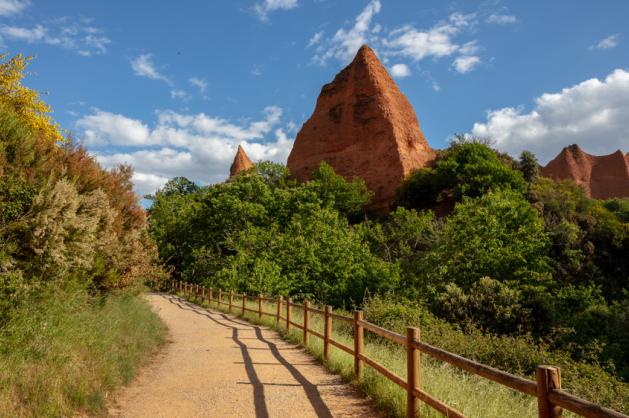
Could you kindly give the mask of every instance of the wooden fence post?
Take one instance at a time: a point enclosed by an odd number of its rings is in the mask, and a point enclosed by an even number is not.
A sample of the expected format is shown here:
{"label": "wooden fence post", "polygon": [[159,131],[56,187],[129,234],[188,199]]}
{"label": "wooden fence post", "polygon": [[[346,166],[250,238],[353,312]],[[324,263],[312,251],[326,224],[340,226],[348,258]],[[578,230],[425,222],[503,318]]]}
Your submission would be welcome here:
{"label": "wooden fence post", "polygon": [[217,306],[220,307],[222,299],[222,290],[220,287],[218,290],[218,299]]}
{"label": "wooden fence post", "polygon": [[309,303],[308,301],[304,301],[303,308],[303,323],[304,327],[303,332],[303,341],[304,347],[307,347],[309,340],[309,328],[308,330],[309,322]]}
{"label": "wooden fence post", "polygon": [[262,306],[263,296],[262,294],[258,294],[258,316],[260,320],[262,317]]}
{"label": "wooden fence post", "polygon": [[199,294],[199,286],[200,285],[196,284],[195,294],[195,298],[197,298]]}
{"label": "wooden fence post", "polygon": [[412,345],[414,341],[419,341],[420,335],[419,329],[414,327],[407,327],[406,338],[407,360],[407,418],[415,418],[419,409],[420,403],[418,398],[416,398],[413,392],[415,388],[420,390],[420,371],[420,351]]}
{"label": "wooden fence post", "polygon": [[331,314],[332,308],[330,305],[326,305],[324,309],[324,357],[325,361],[329,361],[330,357],[330,339],[332,332],[332,319]]}
{"label": "wooden fence post", "polygon": [[208,299],[210,304],[213,302],[213,289],[211,286],[209,289]]}
{"label": "wooden fence post", "polygon": [[364,331],[363,326],[358,322],[363,320],[363,311],[354,311],[354,372],[357,379],[361,378],[363,374],[364,365],[363,360],[359,358],[362,355],[364,346]]}
{"label": "wooden fence post", "polygon": [[230,290],[229,297],[229,313],[232,313],[233,299],[234,291],[232,290]]}
{"label": "wooden fence post", "polygon": [[287,300],[286,313],[287,331],[290,331],[291,325],[291,312],[292,298],[288,298]]}
{"label": "wooden fence post", "polygon": [[548,398],[548,392],[553,389],[561,389],[561,383],[560,368],[552,366],[539,365],[536,370],[537,391],[538,403],[538,414],[539,418],[562,418],[562,408],[557,405],[553,405]]}
{"label": "wooden fence post", "polygon": [[244,316],[246,311],[245,308],[246,308],[246,304],[247,296],[245,292],[243,292],[242,297],[242,315]]}
{"label": "wooden fence post", "polygon": [[282,311],[282,307],[283,297],[281,296],[279,296],[277,300],[277,324],[279,327],[280,321],[280,319]]}
{"label": "wooden fence post", "polygon": [[203,286],[202,285],[201,292],[202,290],[201,295],[201,300],[204,301],[205,299],[205,294],[206,288]]}

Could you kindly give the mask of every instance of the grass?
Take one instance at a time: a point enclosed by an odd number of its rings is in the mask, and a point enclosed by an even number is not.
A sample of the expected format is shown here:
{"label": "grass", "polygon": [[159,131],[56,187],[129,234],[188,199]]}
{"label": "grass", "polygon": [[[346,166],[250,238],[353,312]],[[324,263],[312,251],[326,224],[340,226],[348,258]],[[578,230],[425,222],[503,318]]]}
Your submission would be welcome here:
{"label": "grass", "polygon": [[96,299],[89,297],[85,290],[49,288],[46,292],[18,308],[9,321],[0,331],[0,416],[49,417],[75,416],[79,414],[106,415],[107,398],[115,388],[130,381],[141,363],[154,352],[165,339],[165,327],[146,302],[137,296],[127,293],[112,295]]}
{"label": "grass", "polygon": [[[457,409],[469,417],[498,418],[517,418],[537,416],[537,398],[519,393],[484,378],[468,373],[422,354],[421,359],[421,368],[422,388],[443,402]],[[323,357],[323,343],[318,337],[311,336],[307,347],[308,351],[331,371],[354,383],[383,410],[392,416],[401,417],[406,416],[406,393],[398,386],[366,365],[364,377],[357,382],[353,373],[353,357],[338,349],[332,348],[330,360],[326,362]],[[402,377],[406,377],[406,355],[403,348],[367,332],[364,349],[366,355],[384,365],[390,370]],[[278,326],[274,317],[263,315],[261,320],[256,313],[246,313],[243,317],[241,309],[242,300],[234,300],[234,313],[252,322],[270,327],[279,331],[283,338],[295,343],[303,344],[303,331],[294,328],[287,332],[285,322],[281,321]],[[333,321],[333,339],[353,348],[352,331],[350,325],[337,321]],[[323,334],[323,319],[321,315],[310,313],[310,328]],[[441,417],[442,415],[423,403],[421,409],[421,417]],[[302,309],[292,308],[292,322],[303,323]],[[197,298],[196,302],[225,312],[229,309],[225,306],[211,305]],[[277,305],[265,302],[263,306],[264,311],[275,314]],[[257,310],[257,301],[248,301],[246,307]],[[576,416],[566,412],[563,416],[570,417]]]}

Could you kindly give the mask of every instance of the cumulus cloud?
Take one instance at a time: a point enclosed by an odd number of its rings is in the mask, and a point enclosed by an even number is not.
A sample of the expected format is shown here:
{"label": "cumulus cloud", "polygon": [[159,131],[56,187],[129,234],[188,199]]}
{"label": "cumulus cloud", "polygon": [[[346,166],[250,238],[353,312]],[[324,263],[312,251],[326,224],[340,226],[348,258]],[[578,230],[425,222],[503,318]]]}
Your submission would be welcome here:
{"label": "cumulus cloud", "polygon": [[131,146],[137,146],[152,145],[149,143],[150,131],[148,126],[140,121],[123,116],[118,114],[97,110],[93,114],[85,116],[77,121],[77,127],[82,133],[82,139],[87,146],[96,146],[109,144]]}
{"label": "cumulus cloud", "polygon": [[602,80],[596,78],[590,79],[556,93],[545,93],[536,99],[534,108],[528,113],[521,108],[510,107],[488,111],[486,123],[474,123],[472,131],[474,135],[491,138],[499,149],[516,156],[523,150],[530,150],[536,153],[541,162],[545,163],[551,159],[566,145],[577,143],[590,153],[605,154],[620,149],[627,153],[629,141],[629,126],[626,122],[629,118],[629,72],[622,69],[617,69]]}
{"label": "cumulus cloud", "polygon": [[169,179],[170,178],[166,177],[138,172],[134,172],[132,179],[136,193],[141,197],[152,194],[157,190],[161,188],[166,184]]}
{"label": "cumulus cloud", "polygon": [[265,0],[260,3],[256,3],[254,6],[254,11],[260,20],[265,22],[268,21],[268,17],[269,13],[279,10],[289,10],[298,7],[298,0]]}
{"label": "cumulus cloud", "polygon": [[55,46],[74,51],[83,56],[88,56],[106,54],[108,46],[111,42],[109,38],[105,36],[103,30],[92,25],[92,19],[87,18],[75,19],[67,17],[63,17],[30,27],[11,25],[4,25],[0,26],[0,40],[7,41],[14,41],[32,43],[42,43]]}
{"label": "cumulus cloud", "polygon": [[[105,111],[97,110],[79,120],[76,126],[83,141],[105,167],[110,167],[123,163],[134,165],[136,172],[134,179],[138,194],[151,193],[168,179],[177,176],[183,176],[204,184],[225,180],[238,145],[242,144],[249,156],[253,161],[268,160],[285,163],[293,141],[280,126],[282,109],[276,106],[268,106],[264,111],[260,120],[237,124],[223,118],[200,114],[184,114],[168,110],[158,111],[156,123],[150,126],[139,120]],[[122,151],[111,153],[105,152],[112,147]]]}
{"label": "cumulus cloud", "polygon": [[596,44],[590,47],[590,49],[610,49],[616,47],[618,44],[618,36],[619,35],[615,34],[607,37],[601,40]]}
{"label": "cumulus cloud", "polygon": [[171,86],[173,85],[169,78],[159,72],[152,60],[152,54],[142,54],[137,57],[131,60],[130,63],[133,70],[136,75],[154,80],[162,81]]}
{"label": "cumulus cloud", "polygon": [[30,0],[0,0],[0,16],[8,16],[18,14],[30,6]]}
{"label": "cumulus cloud", "polygon": [[412,74],[410,69],[409,68],[406,64],[403,64],[399,63],[401,64],[395,64],[390,68],[390,72],[392,76],[398,78],[402,78],[410,76]]}

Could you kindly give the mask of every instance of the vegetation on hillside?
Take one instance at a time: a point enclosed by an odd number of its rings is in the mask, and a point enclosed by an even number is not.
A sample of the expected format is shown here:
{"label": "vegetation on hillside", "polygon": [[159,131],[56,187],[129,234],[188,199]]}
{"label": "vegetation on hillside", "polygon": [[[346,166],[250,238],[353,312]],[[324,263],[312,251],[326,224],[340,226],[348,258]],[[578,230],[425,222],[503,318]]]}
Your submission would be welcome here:
{"label": "vegetation on hillside", "polygon": [[524,153],[518,162],[497,152],[483,142],[458,138],[439,157],[434,167],[415,171],[398,190],[398,207],[386,217],[371,217],[368,209],[369,193],[361,180],[345,181],[323,162],[308,183],[293,181],[284,166],[262,162],[248,172],[221,184],[200,187],[183,178],[174,179],[152,197],[149,224],[163,260],[173,268],[173,274],[186,280],[240,291],[288,296],[331,304],[338,308],[362,307],[375,323],[396,328],[402,323],[388,323],[393,318],[424,327],[423,336],[440,346],[503,369],[530,376],[538,363],[552,362],[563,368],[567,388],[589,399],[622,410],[629,411],[629,364],[626,349],[629,338],[629,264],[629,228],[626,200],[595,201],[586,197],[581,189],[570,182],[557,182],[538,176],[535,155]]}
{"label": "vegetation on hillside", "polygon": [[156,248],[148,235],[145,213],[132,189],[130,168],[122,166],[107,172],[82,148],[63,136],[50,116],[51,109],[41,100],[36,92],[21,84],[27,60],[19,55],[13,58],[0,57],[0,415],[6,412],[29,416],[68,416],[79,410],[103,412],[105,391],[126,380],[144,354],[155,348],[164,330],[145,303],[130,295],[141,287],[145,281],[160,278]]}

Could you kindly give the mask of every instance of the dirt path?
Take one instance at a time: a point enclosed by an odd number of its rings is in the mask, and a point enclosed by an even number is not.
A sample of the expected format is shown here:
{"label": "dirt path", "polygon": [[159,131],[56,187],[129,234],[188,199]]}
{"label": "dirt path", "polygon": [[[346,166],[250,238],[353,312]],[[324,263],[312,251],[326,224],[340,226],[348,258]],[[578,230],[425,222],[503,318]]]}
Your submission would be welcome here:
{"label": "dirt path", "polygon": [[171,340],[158,358],[140,374],[134,383],[119,394],[110,414],[117,417],[300,417],[372,417],[381,415],[373,410],[369,402],[360,396],[354,388],[342,382],[341,378],[326,371],[301,349],[280,339],[277,333],[264,327],[256,326],[220,312],[204,309],[171,295],[148,295],[148,301],[168,326]]}

